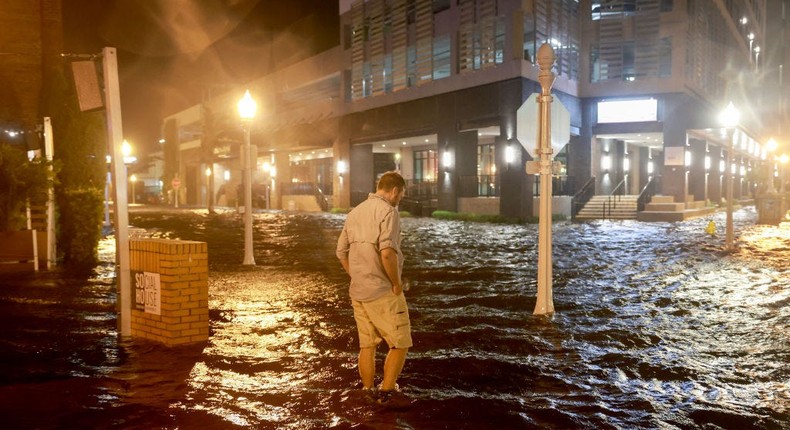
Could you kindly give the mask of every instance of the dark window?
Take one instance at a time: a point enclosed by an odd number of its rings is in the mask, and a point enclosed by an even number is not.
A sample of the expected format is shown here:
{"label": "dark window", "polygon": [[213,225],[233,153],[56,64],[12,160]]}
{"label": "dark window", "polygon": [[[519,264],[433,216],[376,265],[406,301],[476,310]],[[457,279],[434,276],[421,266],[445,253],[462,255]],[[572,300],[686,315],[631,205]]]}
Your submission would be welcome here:
{"label": "dark window", "polygon": [[450,0],[433,0],[433,12],[436,13],[446,10],[450,8]]}
{"label": "dark window", "polygon": [[672,43],[671,38],[662,38],[660,42],[659,51],[659,64],[658,77],[670,77],[672,73]]}

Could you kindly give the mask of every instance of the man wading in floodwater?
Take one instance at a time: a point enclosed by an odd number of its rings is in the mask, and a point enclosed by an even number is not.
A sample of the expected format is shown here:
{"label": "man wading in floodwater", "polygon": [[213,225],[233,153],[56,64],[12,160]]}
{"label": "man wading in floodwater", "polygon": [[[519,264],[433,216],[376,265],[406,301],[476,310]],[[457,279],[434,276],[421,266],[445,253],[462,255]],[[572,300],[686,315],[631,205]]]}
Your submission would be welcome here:
{"label": "man wading in floodwater", "polygon": [[[359,336],[360,351],[358,361],[358,367],[364,390],[375,398],[378,403],[395,407],[405,407],[410,403],[409,399],[399,391],[396,381],[404,365],[408,348],[412,346],[409,317],[401,279],[403,257],[400,247],[400,219],[397,207],[405,191],[405,181],[397,172],[386,172],[380,179],[375,193],[370,193],[367,200],[355,207],[348,215],[337,244],[336,253],[344,269],[352,277],[349,289]],[[377,391],[374,385],[376,348],[383,338],[390,347],[384,365],[383,380]]]}

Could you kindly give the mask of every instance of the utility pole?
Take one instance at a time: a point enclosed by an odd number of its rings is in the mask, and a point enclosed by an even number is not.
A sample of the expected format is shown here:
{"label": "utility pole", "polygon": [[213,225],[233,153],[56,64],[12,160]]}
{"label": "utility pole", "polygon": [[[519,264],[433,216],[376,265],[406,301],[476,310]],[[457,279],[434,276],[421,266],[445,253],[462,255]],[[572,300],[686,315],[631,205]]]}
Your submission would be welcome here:
{"label": "utility pole", "polygon": [[118,304],[119,310],[118,329],[121,336],[131,336],[131,289],[128,220],[127,187],[126,168],[122,151],[123,133],[116,48],[105,47],[102,52],[107,132],[114,188],[114,214],[116,249],[116,262],[118,285]]}

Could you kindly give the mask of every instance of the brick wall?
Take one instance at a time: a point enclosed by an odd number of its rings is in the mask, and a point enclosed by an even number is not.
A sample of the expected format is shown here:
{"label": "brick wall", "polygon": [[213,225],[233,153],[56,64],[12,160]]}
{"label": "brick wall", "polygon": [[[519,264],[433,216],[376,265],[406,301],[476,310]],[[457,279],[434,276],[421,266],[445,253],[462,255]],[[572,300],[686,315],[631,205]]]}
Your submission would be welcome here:
{"label": "brick wall", "polygon": [[130,239],[130,267],[132,274],[132,292],[136,290],[135,273],[158,274],[160,291],[159,315],[139,308],[132,296],[132,336],[145,338],[169,345],[177,345],[207,341],[209,332],[208,299],[208,259],[207,244],[203,242],[159,239]]}

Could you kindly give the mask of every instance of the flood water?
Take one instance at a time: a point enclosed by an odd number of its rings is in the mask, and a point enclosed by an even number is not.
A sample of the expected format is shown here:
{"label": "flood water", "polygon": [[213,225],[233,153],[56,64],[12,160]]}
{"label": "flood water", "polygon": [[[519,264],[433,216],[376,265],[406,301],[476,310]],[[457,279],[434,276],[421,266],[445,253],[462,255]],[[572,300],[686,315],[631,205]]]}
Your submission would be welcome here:
{"label": "flood water", "polygon": [[[333,253],[345,215],[268,212],[254,215],[255,267],[241,267],[243,238],[242,218],[232,212],[210,216],[204,211],[133,211],[129,221],[150,236],[208,242],[210,338],[207,344],[171,349],[141,340],[118,340],[116,329],[112,239],[101,243],[103,263],[89,279],[73,279],[58,271],[29,278],[3,280],[0,301],[0,414],[9,428],[327,429],[790,429],[790,225],[758,226],[752,207],[735,212],[736,252],[723,253],[724,213],[678,223],[643,223],[632,221],[563,222],[554,224],[554,317],[533,317],[536,293],[537,225],[496,225],[417,218],[403,218],[404,275],[414,284],[408,295],[414,340],[399,385],[415,402],[407,411],[381,411],[366,403],[358,391],[356,331],[347,293],[347,279]],[[717,223],[719,234],[713,237],[704,232],[710,218]]]}

